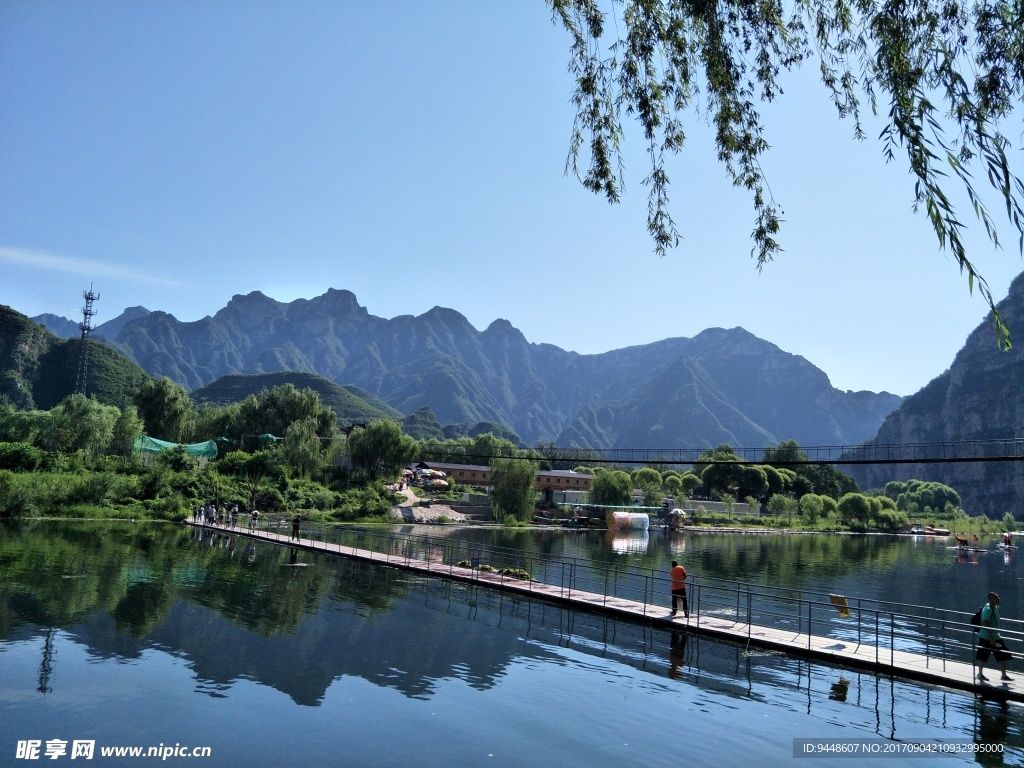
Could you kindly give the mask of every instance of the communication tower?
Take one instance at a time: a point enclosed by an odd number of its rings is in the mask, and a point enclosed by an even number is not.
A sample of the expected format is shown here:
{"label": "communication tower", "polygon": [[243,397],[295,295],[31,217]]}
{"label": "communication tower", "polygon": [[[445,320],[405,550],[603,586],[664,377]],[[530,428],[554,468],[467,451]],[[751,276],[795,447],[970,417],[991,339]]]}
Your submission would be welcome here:
{"label": "communication tower", "polygon": [[100,295],[94,292],[90,283],[90,289],[83,293],[84,305],[82,310],[83,314],[83,320],[79,325],[81,332],[80,354],[77,378],[74,393],[87,394],[88,382],[88,356],[89,336],[92,329],[91,321],[95,313],[93,306],[95,301],[99,300]]}

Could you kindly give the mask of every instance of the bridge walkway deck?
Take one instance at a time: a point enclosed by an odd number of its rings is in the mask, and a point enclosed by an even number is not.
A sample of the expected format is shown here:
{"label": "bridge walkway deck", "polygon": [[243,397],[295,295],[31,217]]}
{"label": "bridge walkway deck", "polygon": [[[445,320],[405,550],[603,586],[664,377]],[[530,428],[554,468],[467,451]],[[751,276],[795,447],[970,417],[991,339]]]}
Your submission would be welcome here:
{"label": "bridge walkway deck", "polygon": [[728,617],[694,612],[688,617],[670,615],[669,609],[640,601],[535,581],[529,581],[471,568],[307,538],[295,539],[286,533],[218,525],[195,525],[199,528],[237,535],[314,552],[361,560],[429,576],[440,577],[495,589],[630,621],[785,653],[829,663],[976,693],[985,697],[1024,702],[1024,680],[1017,676],[1011,681],[1000,681],[998,671],[991,662],[986,671],[987,683],[976,681],[976,668],[972,663],[919,653],[881,648],[876,644],[844,641],[835,638],[740,622]]}

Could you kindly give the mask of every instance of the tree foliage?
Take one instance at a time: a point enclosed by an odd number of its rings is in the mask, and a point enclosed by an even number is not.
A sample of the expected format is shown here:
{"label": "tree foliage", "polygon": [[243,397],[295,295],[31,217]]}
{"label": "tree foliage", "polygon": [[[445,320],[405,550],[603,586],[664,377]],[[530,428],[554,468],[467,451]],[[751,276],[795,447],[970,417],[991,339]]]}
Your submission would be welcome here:
{"label": "tree foliage", "polygon": [[194,407],[185,389],[164,376],[161,380],[146,380],[135,396],[134,403],[145,426],[146,434],[154,438],[175,442],[185,442],[191,437],[194,425],[195,415]]}
{"label": "tree foliage", "polygon": [[630,505],[632,501],[632,482],[629,474],[621,470],[611,470],[604,467],[600,467],[595,470],[589,492],[589,499],[592,504],[615,506]]}
{"label": "tree foliage", "polygon": [[104,405],[94,399],[81,394],[73,394],[64,399],[59,405],[51,410],[53,444],[53,449],[63,453],[82,450],[95,454],[105,451],[111,443],[115,423],[121,413],[117,407]]}
{"label": "tree foliage", "polygon": [[38,444],[41,434],[48,430],[51,419],[48,412],[36,410],[19,410],[9,401],[0,402],[0,441],[11,442],[22,442]]}
{"label": "tree foliage", "polygon": [[314,418],[308,417],[294,422],[286,428],[282,450],[284,461],[298,476],[309,477],[319,470],[323,461],[323,454],[321,442],[317,434],[317,423]]}
{"label": "tree foliage", "polygon": [[769,483],[766,470],[760,466],[749,465],[738,468],[736,474],[737,480],[736,499],[742,499],[748,497],[760,499],[766,496],[769,491]]}
{"label": "tree foliage", "polygon": [[670,213],[666,157],[680,152],[686,141],[683,114],[692,109],[713,124],[718,155],[734,185],[749,191],[754,206],[753,253],[759,269],[779,252],[780,205],[773,197],[760,160],[769,149],[759,108],[782,95],[783,74],[812,60],[818,65],[825,94],[841,118],[851,118],[854,136],[863,140],[865,108],[885,122],[879,138],[887,163],[901,153],[915,182],[915,209],[923,208],[942,248],[949,248],[973,290],[976,284],[993,311],[999,340],[1008,347],[1010,336],[997,311],[989,287],[969,258],[961,235],[965,229],[946,188],[947,177],[960,183],[991,241],[1000,242],[995,223],[974,182],[979,170],[994,189],[1024,247],[1024,183],[1009,169],[1009,142],[1001,127],[1019,104],[1024,82],[1024,7],[1021,0],[979,0],[963,3],[935,0],[748,2],[741,0],[682,2],[669,0],[548,0],[555,20],[571,35],[570,70],[576,81],[573,99],[576,112],[566,166],[588,189],[618,203],[623,190],[621,147],[624,143],[623,114],[638,120],[649,157],[648,229],[659,255],[679,242],[678,230]]}
{"label": "tree foliage", "polygon": [[680,477],[681,487],[681,491],[688,496],[692,494],[701,484],[701,480],[700,476],[692,472],[687,472]]}
{"label": "tree foliage", "polygon": [[249,499],[249,510],[257,508],[257,497],[264,479],[271,477],[279,473],[281,469],[280,459],[277,450],[259,450],[250,454],[243,451],[234,451],[226,454],[219,459],[216,466],[219,472],[237,477],[241,480],[247,492]]}
{"label": "tree foliage", "polygon": [[866,521],[871,513],[871,499],[863,494],[851,492],[844,495],[838,502],[838,510],[846,524],[850,524],[857,520],[862,521]]}
{"label": "tree foliage", "polygon": [[269,434],[279,437],[285,437],[288,430],[294,423],[306,421],[308,429],[318,437],[329,437],[333,435],[336,427],[336,415],[330,407],[323,405],[318,393],[311,388],[297,389],[291,382],[249,396],[237,406],[233,421],[225,426],[225,436],[238,441],[243,446],[251,446],[258,435]]}
{"label": "tree foliage", "polygon": [[471,437],[466,436],[438,441],[430,441],[422,443],[421,452],[425,460],[450,463],[460,463],[487,466],[493,458],[521,458],[527,453],[511,441],[488,432],[484,432]]}
{"label": "tree foliage", "polygon": [[961,507],[961,497],[956,490],[942,483],[912,479],[906,482],[892,481],[886,484],[883,490],[885,500],[893,500],[894,508],[904,511],[923,511],[927,508],[934,510],[945,510],[947,504],[955,509]]}
{"label": "tree foliage", "polygon": [[663,484],[666,490],[673,498],[678,499],[683,487],[683,482],[680,475],[675,473],[671,474],[666,473]]}
{"label": "tree foliage", "polygon": [[806,519],[809,524],[815,525],[824,512],[824,497],[811,493],[807,493],[800,498],[798,503],[800,512]]}
{"label": "tree foliage", "polygon": [[529,521],[532,516],[536,494],[535,486],[538,466],[535,462],[521,459],[494,459],[490,464],[492,472],[492,487],[491,496],[493,508],[500,519],[513,518],[520,521]]}
{"label": "tree foliage", "polygon": [[[802,463],[810,460],[795,440],[781,441],[776,447],[765,448],[762,454],[762,461],[766,464],[773,466],[784,479],[788,478],[788,473],[792,472],[794,476],[788,480],[788,487],[798,499],[806,493],[815,493],[838,499],[847,493],[860,491],[859,487],[853,478],[830,465]],[[769,476],[770,484],[773,479]]]}
{"label": "tree foliage", "polygon": [[739,486],[738,473],[742,466],[740,458],[732,446],[727,443],[719,444],[715,449],[707,449],[700,454],[694,468],[694,472],[700,476],[705,493],[709,495],[715,492],[723,492],[732,493]]}
{"label": "tree foliage", "polygon": [[113,432],[109,449],[112,454],[127,457],[131,456],[134,444],[137,438],[143,433],[144,425],[138,414],[136,406],[132,405],[126,405],[117,418],[113,426]]}
{"label": "tree foliage", "polygon": [[584,462],[600,457],[591,450],[579,448],[563,448],[552,442],[540,441],[535,448],[535,453],[541,457],[541,468],[556,470],[570,470]]}
{"label": "tree foliage", "polygon": [[44,453],[39,448],[23,442],[0,442],[0,470],[27,471],[34,471],[42,465],[44,460]]}
{"label": "tree foliage", "polygon": [[364,429],[358,429],[352,432],[348,439],[348,448],[354,470],[361,476],[371,482],[381,479],[389,479],[395,477],[401,468],[413,460],[418,452],[418,443],[411,437],[402,433],[400,425],[394,421],[386,419],[373,422]]}
{"label": "tree foliage", "polygon": [[662,492],[663,479],[660,472],[650,467],[642,467],[631,473],[633,488],[639,489],[643,506],[660,506],[665,495]]}

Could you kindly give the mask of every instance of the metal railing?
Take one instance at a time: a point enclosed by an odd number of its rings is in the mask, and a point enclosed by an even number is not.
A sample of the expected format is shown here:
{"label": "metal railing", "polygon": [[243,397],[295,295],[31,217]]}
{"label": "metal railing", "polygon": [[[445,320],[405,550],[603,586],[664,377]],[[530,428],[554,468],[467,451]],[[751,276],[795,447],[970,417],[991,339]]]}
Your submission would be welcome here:
{"label": "metal railing", "polygon": [[[845,606],[837,606],[828,593],[696,576],[688,584],[689,609],[694,623],[712,616],[746,626],[748,634],[760,627],[789,631],[810,649],[815,636],[874,649],[875,663],[892,665],[897,650],[923,655],[929,661],[970,661],[977,637],[969,612],[848,596]],[[303,522],[299,536],[337,546],[354,554],[367,551],[383,555],[385,561],[451,574],[456,567],[469,567],[501,584],[510,579],[529,592],[537,583],[557,588],[559,597],[570,599],[582,591],[600,596],[599,606],[617,599],[638,603],[644,616],[658,616],[670,607],[670,580],[667,573],[631,563],[604,564],[593,559],[538,553],[447,538],[329,524]],[[1002,618],[999,632],[1007,641],[1024,641],[1024,621]],[[290,536],[291,519],[262,516],[257,528]],[[237,528],[248,527],[247,518]]]}

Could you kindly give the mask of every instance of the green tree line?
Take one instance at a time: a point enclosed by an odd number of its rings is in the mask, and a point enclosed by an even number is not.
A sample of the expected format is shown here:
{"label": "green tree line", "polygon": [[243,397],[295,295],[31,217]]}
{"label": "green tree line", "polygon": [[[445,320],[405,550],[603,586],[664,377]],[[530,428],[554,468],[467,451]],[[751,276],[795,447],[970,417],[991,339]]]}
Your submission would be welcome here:
{"label": "green tree line", "polygon": [[[119,409],[80,394],[71,395],[50,410],[20,410],[8,401],[0,401],[0,518],[30,515],[135,516],[182,519],[198,504],[239,505],[245,510],[302,510],[338,520],[386,519],[397,499],[393,490],[403,468],[422,456],[458,463],[495,463],[494,509],[500,520],[528,521],[535,505],[533,481],[538,463],[518,460],[525,452],[508,440],[489,433],[425,445],[403,433],[400,423],[383,419],[353,430],[339,431],[335,414],[312,389],[300,390],[287,383],[228,405],[194,405],[184,388],[165,378],[144,382],[130,403]],[[218,457],[210,462],[190,457],[184,444],[213,440],[218,444]],[[155,455],[141,455],[133,449],[142,434],[178,445]],[[549,446],[543,463],[550,467],[557,450]],[[564,463],[579,456],[578,451],[556,457]]]}
{"label": "green tree line", "polygon": [[[50,410],[22,410],[0,401],[0,516],[55,514],[149,516],[178,519],[201,502],[265,510],[303,510],[340,520],[386,518],[397,499],[392,492],[403,468],[419,458],[442,463],[475,464],[492,467],[492,503],[497,518],[511,522],[530,521],[536,499],[534,480],[537,469],[569,468],[592,475],[589,499],[592,504],[661,506],[670,497],[678,507],[683,499],[724,501],[730,510],[739,502],[764,509],[779,524],[869,530],[902,530],[913,520],[965,520],[957,491],[944,485],[913,480],[863,494],[853,479],[828,465],[810,463],[794,440],[764,449],[761,464],[746,464],[728,443],[703,451],[691,467],[676,469],[592,467],[576,462],[596,460],[596,453],[546,444],[529,450],[491,433],[423,443],[403,433],[400,423],[385,419],[342,433],[335,416],[314,391],[284,384],[229,405],[196,407],[182,387],[166,379],[145,381],[131,402],[121,409],[75,393]],[[142,461],[132,448],[142,434],[175,443],[218,441],[218,459],[208,462],[195,460],[181,446]]]}
{"label": "green tree line", "polygon": [[[968,518],[962,508],[959,494],[946,484],[914,480],[886,484],[885,488],[862,492],[854,479],[829,465],[813,463],[792,439],[764,449],[759,465],[745,462],[728,443],[703,451],[691,468],[660,470],[647,466],[628,472],[620,468],[578,466],[575,470],[592,475],[589,502],[600,505],[627,506],[637,501],[647,507],[661,506],[669,499],[678,507],[688,500],[690,508],[700,510],[702,500],[723,502],[731,513],[741,501],[768,514],[761,519],[775,526],[895,532],[907,529],[911,521],[956,523],[966,527]],[[973,529],[984,530],[984,520],[974,519]],[[697,515],[711,521],[713,515]]]}

